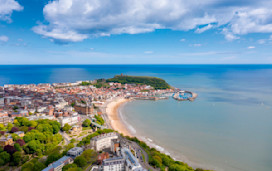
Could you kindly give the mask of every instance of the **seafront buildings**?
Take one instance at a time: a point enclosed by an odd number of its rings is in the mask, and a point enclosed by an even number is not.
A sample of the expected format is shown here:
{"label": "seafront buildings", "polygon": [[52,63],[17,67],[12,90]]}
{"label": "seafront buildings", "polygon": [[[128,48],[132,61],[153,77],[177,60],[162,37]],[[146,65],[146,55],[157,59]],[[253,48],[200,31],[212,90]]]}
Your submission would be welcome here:
{"label": "seafront buildings", "polygon": [[112,133],[104,134],[97,136],[91,139],[91,143],[90,141],[91,146],[93,146],[96,151],[100,151],[106,148],[111,148],[112,143],[111,141],[118,138],[117,133],[113,132]]}
{"label": "seafront buildings", "polygon": [[[5,125],[5,130],[0,132],[0,145],[2,148],[6,147],[13,148],[19,139],[24,143],[25,134],[29,136],[31,130],[36,128],[29,126],[25,127],[19,124],[17,116],[27,118],[29,122],[36,120],[45,119],[57,121],[62,129],[68,125],[68,130],[57,132],[63,138],[63,142],[68,144],[74,135],[79,141],[89,134],[81,135],[82,129],[82,122],[89,118],[92,125],[101,129],[108,128],[95,122],[100,118],[94,115],[102,115],[101,105],[115,98],[155,99],[160,95],[173,90],[156,90],[147,85],[109,83],[105,86],[97,87],[91,84],[97,82],[95,81],[88,81],[86,85],[81,81],[74,83],[35,84],[21,85],[6,85],[0,88],[0,123],[3,128]],[[61,171],[65,165],[73,163],[75,159],[81,155],[86,149],[90,148],[99,153],[96,163],[99,171],[140,171],[145,170],[131,151],[136,150],[120,141],[120,134],[113,132],[101,134],[88,141],[90,145],[69,149],[65,155],[58,160],[48,165],[43,171]],[[7,131],[8,124],[12,122],[12,129]],[[92,133],[93,130],[87,130]],[[38,155],[36,153],[32,155]]]}
{"label": "seafront buildings", "polygon": [[138,161],[138,159],[132,154],[132,150],[136,152],[136,149],[129,149],[124,143],[120,143],[120,138],[118,134],[114,132],[110,133],[104,134],[91,138],[91,147],[97,151],[111,150],[110,151],[112,155],[113,153],[113,157],[105,159],[102,161],[102,165],[100,166],[100,170],[105,171],[147,171],[141,165]]}
{"label": "seafront buildings", "polygon": [[171,90],[155,90],[151,87],[147,85],[126,84],[114,83],[108,83],[106,87],[102,87],[98,88],[90,84],[96,82],[96,80],[91,81],[87,81],[88,85],[82,87],[82,80],[75,83],[60,83],[46,84],[10,85],[5,85],[0,88],[0,123],[5,125],[10,122],[12,122],[15,117],[26,117],[30,120],[44,119],[57,120],[63,127],[65,124],[74,125],[81,121],[81,115],[93,116],[102,112],[97,107],[101,106],[105,102],[114,98],[119,97],[156,100],[159,96],[165,92],[173,91]]}

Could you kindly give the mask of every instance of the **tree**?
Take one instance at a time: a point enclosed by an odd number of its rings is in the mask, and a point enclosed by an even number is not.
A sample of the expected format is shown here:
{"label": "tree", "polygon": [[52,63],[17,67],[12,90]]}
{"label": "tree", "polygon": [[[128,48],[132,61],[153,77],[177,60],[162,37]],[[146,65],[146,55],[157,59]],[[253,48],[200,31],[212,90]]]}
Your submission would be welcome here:
{"label": "tree", "polygon": [[86,119],[82,124],[83,127],[89,127],[91,123],[92,122],[88,119]]}
{"label": "tree", "polygon": [[19,165],[21,160],[22,160],[22,157],[21,152],[18,151],[16,152],[12,155],[13,157],[14,166],[15,165]]}
{"label": "tree", "polygon": [[20,137],[16,134],[14,133],[11,135],[13,139],[13,141],[17,141]]}
{"label": "tree", "polygon": [[14,147],[16,150],[17,151],[21,151],[21,147],[19,143],[15,143],[14,146]]}
{"label": "tree", "polygon": [[12,123],[8,123],[7,126],[8,131],[12,131],[11,130],[13,126],[13,124]]}
{"label": "tree", "polygon": [[44,164],[40,162],[35,162],[34,167],[33,165],[33,170],[36,171],[40,171],[44,169],[45,168],[46,168],[45,164]]}
{"label": "tree", "polygon": [[35,136],[33,132],[29,132],[26,134],[25,135],[23,138],[23,139],[26,143],[30,142],[30,141],[35,139]]}
{"label": "tree", "polygon": [[13,147],[15,146],[7,145],[4,147],[4,151],[5,151],[11,155],[17,150]]}
{"label": "tree", "polygon": [[38,124],[36,121],[29,121],[29,126],[35,128]]}
{"label": "tree", "polygon": [[23,126],[19,128],[19,130],[25,132],[25,134],[28,130],[28,127],[27,126]]}
{"label": "tree", "polygon": [[53,134],[55,134],[59,132],[60,128],[56,125],[52,125],[53,129]]}
{"label": "tree", "polygon": [[32,127],[28,127],[28,131],[30,131],[36,128]]}
{"label": "tree", "polygon": [[73,137],[70,141],[71,143],[75,143],[76,141]]}
{"label": "tree", "polygon": [[3,166],[5,164],[4,160],[0,158],[0,166]]}
{"label": "tree", "polygon": [[82,171],[82,169],[77,167],[73,168],[70,168],[66,171]]}
{"label": "tree", "polygon": [[85,167],[83,166],[87,165],[87,161],[86,160],[83,156],[79,156],[75,158],[74,163],[78,165],[80,167]]}
{"label": "tree", "polygon": [[104,123],[104,121],[102,117],[98,115],[95,115],[95,119],[96,119],[98,124],[103,125]]}
{"label": "tree", "polygon": [[19,139],[15,142],[17,143],[21,146],[24,146],[25,145],[25,141],[21,139]]}
{"label": "tree", "polygon": [[26,163],[22,166],[22,167],[21,171],[32,171],[32,170],[34,166],[34,164],[30,161]]}
{"label": "tree", "polygon": [[96,157],[95,159],[96,155],[95,151],[91,149],[88,149],[84,151],[81,156],[83,156],[87,161],[88,162],[92,162],[96,160]]}
{"label": "tree", "polygon": [[39,142],[41,141],[35,140],[31,140],[28,144],[27,146],[29,150],[29,153],[32,154],[36,152],[37,152],[38,149],[43,150],[44,149],[44,145]]}
{"label": "tree", "polygon": [[1,158],[4,162],[4,164],[8,163],[10,160],[10,154],[5,151],[3,152],[1,152],[0,155],[0,160]]}
{"label": "tree", "polygon": [[38,126],[36,128],[37,130],[44,133],[45,132],[47,132],[53,134],[53,129],[51,125],[49,124],[38,124]]}
{"label": "tree", "polygon": [[69,143],[66,148],[67,151],[71,149],[72,148],[74,148],[74,144],[73,143]]}
{"label": "tree", "polygon": [[45,164],[48,165],[53,162],[56,161],[62,157],[60,153],[59,152],[58,150],[57,152],[55,152],[49,155],[48,156],[46,161]]}
{"label": "tree", "polygon": [[74,164],[69,164],[65,165],[62,169],[62,171],[66,171],[70,168],[77,168],[77,165],[73,163]]}
{"label": "tree", "polygon": [[19,128],[17,127],[12,127],[10,132],[13,133],[19,131]]}
{"label": "tree", "polygon": [[5,128],[3,124],[0,124],[0,130],[4,130]]}
{"label": "tree", "polygon": [[72,128],[71,127],[67,122],[62,129],[64,131],[68,131]]}
{"label": "tree", "polygon": [[30,126],[30,122],[28,118],[22,117],[16,117],[14,121],[16,120],[19,124],[19,126]]}
{"label": "tree", "polygon": [[13,124],[16,126],[20,127],[21,126],[17,119],[14,119]]}
{"label": "tree", "polygon": [[156,155],[154,156],[153,157],[153,162],[152,162],[155,166],[159,168],[159,166],[160,168],[162,164],[162,160],[160,156]]}

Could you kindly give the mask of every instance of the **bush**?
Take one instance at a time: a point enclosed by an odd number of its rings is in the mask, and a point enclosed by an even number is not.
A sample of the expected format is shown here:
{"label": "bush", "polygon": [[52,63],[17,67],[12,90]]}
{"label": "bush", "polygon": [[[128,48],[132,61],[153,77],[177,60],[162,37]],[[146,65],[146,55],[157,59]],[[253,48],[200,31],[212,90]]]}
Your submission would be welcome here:
{"label": "bush", "polygon": [[71,126],[70,125],[66,123],[62,129],[62,131],[65,131],[66,132],[70,130],[71,128]]}
{"label": "bush", "polygon": [[86,119],[82,124],[83,127],[89,127],[91,123],[92,122],[88,119]]}
{"label": "bush", "polygon": [[104,121],[102,117],[98,115],[95,115],[95,119],[96,119],[98,124],[103,125],[105,121]]}

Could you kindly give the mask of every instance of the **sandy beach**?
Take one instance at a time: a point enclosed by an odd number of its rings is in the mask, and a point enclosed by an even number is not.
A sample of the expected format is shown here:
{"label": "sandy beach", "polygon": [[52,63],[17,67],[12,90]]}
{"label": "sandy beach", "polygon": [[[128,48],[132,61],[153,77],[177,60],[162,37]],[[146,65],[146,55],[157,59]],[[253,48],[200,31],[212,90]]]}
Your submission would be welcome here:
{"label": "sandy beach", "polygon": [[118,109],[122,104],[127,102],[131,100],[123,98],[122,98],[118,98],[112,101],[113,102],[108,103],[106,109],[106,113],[110,121],[110,124],[112,128],[120,133],[121,133],[126,136],[131,136],[131,135],[126,126],[122,121],[118,113]]}

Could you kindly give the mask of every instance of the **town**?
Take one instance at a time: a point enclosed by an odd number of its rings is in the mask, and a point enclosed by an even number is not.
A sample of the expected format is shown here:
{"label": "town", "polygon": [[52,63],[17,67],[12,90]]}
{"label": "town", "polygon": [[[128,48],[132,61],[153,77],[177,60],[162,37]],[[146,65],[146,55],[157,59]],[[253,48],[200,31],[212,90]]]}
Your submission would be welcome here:
{"label": "town", "polygon": [[148,99],[153,100],[163,98],[165,94],[175,91],[169,88],[161,89],[156,89],[150,85],[142,84],[113,82],[103,79],[98,80],[82,81],[71,83],[35,84],[21,85],[5,85],[0,88],[0,131],[1,135],[0,142],[0,170],[20,170],[25,171],[29,170],[46,171],[70,171],[74,170],[121,171],[167,170],[195,170],[184,163],[175,161],[169,156],[161,153],[135,138],[122,135],[112,129],[104,110],[106,103],[116,98]]}

